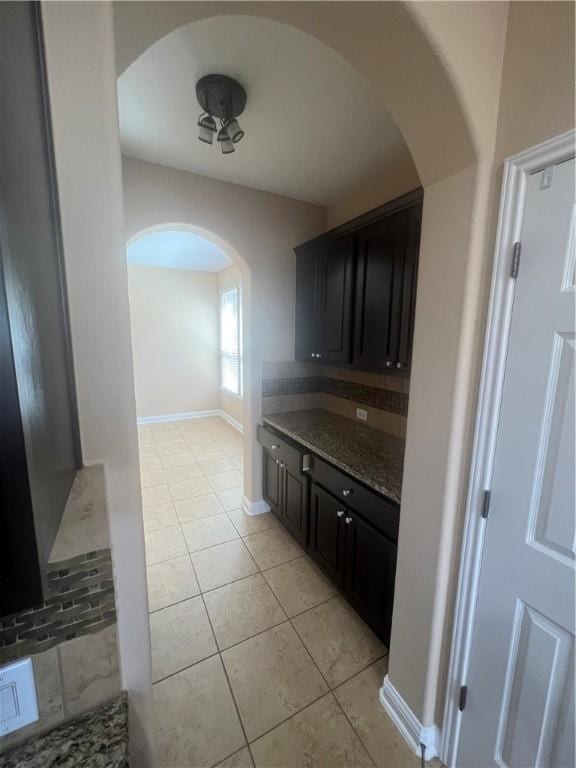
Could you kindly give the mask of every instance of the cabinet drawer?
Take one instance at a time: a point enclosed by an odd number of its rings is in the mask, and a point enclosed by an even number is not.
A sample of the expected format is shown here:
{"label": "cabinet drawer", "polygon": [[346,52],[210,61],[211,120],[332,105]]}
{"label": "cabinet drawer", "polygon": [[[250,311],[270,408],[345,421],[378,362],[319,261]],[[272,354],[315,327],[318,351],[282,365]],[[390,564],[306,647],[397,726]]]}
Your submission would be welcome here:
{"label": "cabinet drawer", "polygon": [[299,474],[302,472],[304,451],[299,450],[270,430],[262,426],[258,426],[258,439],[261,445],[273,456],[286,464],[292,473]]}
{"label": "cabinet drawer", "polygon": [[393,541],[397,541],[399,522],[399,506],[385,499],[319,458],[314,457],[311,474],[315,482],[322,486],[352,510],[357,512]]}

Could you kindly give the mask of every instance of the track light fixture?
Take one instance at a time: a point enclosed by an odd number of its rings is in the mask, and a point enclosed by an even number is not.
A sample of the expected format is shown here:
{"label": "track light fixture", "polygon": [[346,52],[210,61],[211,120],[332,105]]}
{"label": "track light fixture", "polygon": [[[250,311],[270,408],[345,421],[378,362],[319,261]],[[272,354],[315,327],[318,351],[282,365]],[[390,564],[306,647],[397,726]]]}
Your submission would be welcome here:
{"label": "track light fixture", "polygon": [[217,131],[216,117],[220,120],[220,129],[217,134],[217,141],[223,154],[232,154],[235,150],[234,145],[243,138],[244,132],[236,119],[244,110],[246,103],[246,93],[243,87],[236,81],[224,75],[207,75],[199,80],[196,86],[196,94],[203,111],[198,121],[199,131],[198,137],[201,142],[212,144]]}

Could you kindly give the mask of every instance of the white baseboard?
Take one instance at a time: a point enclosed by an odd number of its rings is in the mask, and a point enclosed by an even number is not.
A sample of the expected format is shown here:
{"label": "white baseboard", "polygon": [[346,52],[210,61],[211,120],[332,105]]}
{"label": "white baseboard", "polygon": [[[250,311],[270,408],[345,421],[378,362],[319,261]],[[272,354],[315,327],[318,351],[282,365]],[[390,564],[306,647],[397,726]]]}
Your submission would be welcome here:
{"label": "white baseboard", "polygon": [[238,431],[243,434],[243,426],[231,416],[221,409],[215,409],[211,410],[196,411],[163,415],[159,416],[137,417],[137,425],[143,425],[182,420],[189,420],[209,417],[214,416],[220,416]]}
{"label": "white baseboard", "polygon": [[242,434],[244,433],[243,425],[223,410],[221,408],[218,413],[225,420],[239,432]]}
{"label": "white baseboard", "polygon": [[413,752],[420,757],[422,753],[421,745],[425,745],[425,757],[427,761],[439,756],[441,744],[441,736],[439,728],[435,725],[424,727],[395,688],[386,675],[379,693],[379,700]]}
{"label": "white baseboard", "polygon": [[242,496],[242,507],[246,514],[251,516],[255,516],[266,513],[270,511],[270,507],[267,502],[262,499],[254,502],[249,500],[246,496]]}
{"label": "white baseboard", "polygon": [[138,425],[142,425],[181,420],[189,420],[221,415],[221,412],[218,408],[213,410],[198,411],[170,414],[160,416],[138,417],[137,421]]}

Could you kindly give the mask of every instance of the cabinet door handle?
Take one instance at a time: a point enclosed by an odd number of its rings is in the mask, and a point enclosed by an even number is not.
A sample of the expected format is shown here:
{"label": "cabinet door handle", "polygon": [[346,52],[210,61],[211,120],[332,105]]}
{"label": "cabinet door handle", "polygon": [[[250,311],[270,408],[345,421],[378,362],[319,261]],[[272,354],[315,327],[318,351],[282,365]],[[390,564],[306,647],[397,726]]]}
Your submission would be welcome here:
{"label": "cabinet door handle", "polygon": [[350,524],[352,521],[352,517],[346,517],[345,519],[345,523],[348,524]]}
{"label": "cabinet door handle", "polygon": [[396,368],[400,369],[402,366],[403,365],[399,362],[396,363]]}
{"label": "cabinet door handle", "polygon": [[386,361],[386,367],[392,367],[393,364],[392,361]]}
{"label": "cabinet door handle", "polygon": [[344,497],[348,497],[352,492],[352,490],[350,489],[344,489],[342,490],[342,494]]}
{"label": "cabinet door handle", "polygon": [[341,518],[345,513],[345,511],[343,510],[338,510],[337,513],[336,512],[338,518]]}
{"label": "cabinet door handle", "polygon": [[269,447],[271,447],[271,450],[277,450],[280,446],[277,444],[273,444]]}
{"label": "cabinet door handle", "polygon": [[311,357],[314,358],[315,358],[315,353],[313,353],[315,352],[311,353]]}
{"label": "cabinet door handle", "polygon": [[322,356],[321,352],[320,354],[319,352],[316,356],[317,358],[321,358]]}

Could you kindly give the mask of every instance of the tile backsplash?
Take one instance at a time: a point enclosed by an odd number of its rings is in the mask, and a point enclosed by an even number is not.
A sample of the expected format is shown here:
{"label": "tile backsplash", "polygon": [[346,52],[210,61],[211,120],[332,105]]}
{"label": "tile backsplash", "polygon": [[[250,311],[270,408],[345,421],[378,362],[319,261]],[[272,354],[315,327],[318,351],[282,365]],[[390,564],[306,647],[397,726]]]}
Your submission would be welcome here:
{"label": "tile backsplash", "polygon": [[43,604],[0,619],[0,666],[20,658],[32,657],[40,720],[0,738],[0,753],[29,737],[43,732],[115,695],[121,688],[116,633],[116,613],[111,554],[109,542],[103,466],[81,468],[76,476],[53,548],[47,569]]}
{"label": "tile backsplash", "polygon": [[264,364],[262,387],[262,410],[264,414],[314,408],[322,408],[356,420],[356,408],[361,407],[368,412],[368,425],[405,438],[409,391],[409,379],[343,369],[313,366],[297,362],[271,362]]}

